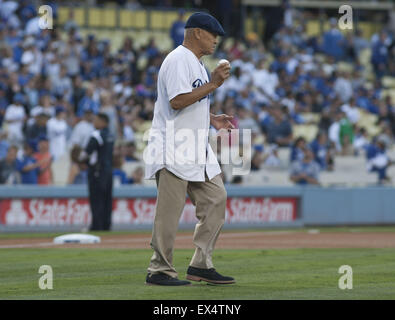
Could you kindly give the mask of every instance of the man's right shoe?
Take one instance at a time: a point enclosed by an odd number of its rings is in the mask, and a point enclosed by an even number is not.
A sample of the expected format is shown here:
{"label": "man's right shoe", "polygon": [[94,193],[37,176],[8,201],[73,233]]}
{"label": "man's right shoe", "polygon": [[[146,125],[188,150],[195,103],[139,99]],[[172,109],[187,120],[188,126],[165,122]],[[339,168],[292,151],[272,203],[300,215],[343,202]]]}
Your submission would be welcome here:
{"label": "man's right shoe", "polygon": [[146,280],[146,284],[149,285],[172,286],[182,286],[191,285],[191,282],[174,278],[166,274],[162,273],[159,273],[155,274],[147,274]]}
{"label": "man's right shoe", "polygon": [[199,282],[202,281],[213,284],[232,284],[236,282],[234,278],[228,276],[224,276],[218,273],[215,269],[216,268],[204,269],[198,268],[190,266],[188,267],[186,279]]}

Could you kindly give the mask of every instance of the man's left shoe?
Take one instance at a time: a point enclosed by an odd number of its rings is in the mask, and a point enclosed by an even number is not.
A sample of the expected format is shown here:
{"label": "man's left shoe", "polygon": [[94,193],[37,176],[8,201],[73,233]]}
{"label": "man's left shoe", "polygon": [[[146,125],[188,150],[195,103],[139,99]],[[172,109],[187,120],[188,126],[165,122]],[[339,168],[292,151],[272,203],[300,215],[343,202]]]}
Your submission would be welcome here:
{"label": "man's left shoe", "polygon": [[186,279],[193,281],[203,281],[214,284],[232,284],[236,282],[234,278],[226,276],[223,276],[217,272],[214,268],[207,269],[203,269],[190,266],[189,267],[187,271]]}

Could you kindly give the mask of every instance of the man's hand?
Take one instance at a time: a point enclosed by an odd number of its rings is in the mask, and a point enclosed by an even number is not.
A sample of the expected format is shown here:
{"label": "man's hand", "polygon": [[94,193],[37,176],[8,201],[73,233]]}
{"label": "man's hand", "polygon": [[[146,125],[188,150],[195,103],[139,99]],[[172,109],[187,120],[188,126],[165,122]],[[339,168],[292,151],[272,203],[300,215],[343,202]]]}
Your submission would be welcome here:
{"label": "man's hand", "polygon": [[223,83],[230,75],[230,64],[226,63],[219,65],[211,74],[211,80],[210,82],[214,84],[216,87],[220,87]]}
{"label": "man's hand", "polygon": [[210,114],[210,122],[213,127],[218,130],[223,129],[227,129],[228,131],[232,129],[234,129],[234,125],[229,121],[233,119],[233,116],[225,115],[227,114],[222,114],[218,115]]}
{"label": "man's hand", "polygon": [[191,93],[180,94],[169,101],[171,107],[175,110],[180,110],[187,107],[205,97],[216,89],[223,84],[223,83],[230,75],[230,64],[222,64],[216,68],[211,74],[211,81],[199,87],[194,89]]}

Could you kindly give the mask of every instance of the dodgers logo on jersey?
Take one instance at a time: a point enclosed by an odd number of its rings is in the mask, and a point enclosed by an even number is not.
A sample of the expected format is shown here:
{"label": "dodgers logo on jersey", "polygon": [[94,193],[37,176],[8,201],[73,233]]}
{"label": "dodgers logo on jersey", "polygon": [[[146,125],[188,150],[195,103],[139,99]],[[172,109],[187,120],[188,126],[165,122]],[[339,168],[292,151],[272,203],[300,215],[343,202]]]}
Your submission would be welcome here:
{"label": "dodgers logo on jersey", "polygon": [[[197,79],[192,83],[192,87],[195,88],[197,88],[203,85],[203,81],[201,79]],[[199,100],[199,102],[203,100],[209,96],[207,96],[203,97],[203,98]],[[204,84],[208,83],[206,80]]]}

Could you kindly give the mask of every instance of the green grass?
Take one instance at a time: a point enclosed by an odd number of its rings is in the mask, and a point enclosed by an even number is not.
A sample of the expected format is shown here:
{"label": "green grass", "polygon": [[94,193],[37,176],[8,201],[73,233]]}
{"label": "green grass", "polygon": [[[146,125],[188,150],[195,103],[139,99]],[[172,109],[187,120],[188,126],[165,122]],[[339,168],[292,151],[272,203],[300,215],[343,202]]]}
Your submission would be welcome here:
{"label": "green grass", "polygon": [[[303,249],[281,250],[216,250],[214,256],[216,267],[221,273],[234,276],[238,282],[234,285],[226,286],[210,286],[199,282],[192,286],[175,288],[151,286],[144,285],[147,265],[152,252],[148,250],[106,249],[73,249],[60,248],[56,249],[0,249],[0,299],[187,299],[395,299],[395,257],[393,249]],[[39,267],[44,264],[52,266],[54,275],[54,290],[42,290],[38,289]],[[353,290],[339,290],[338,285],[339,276],[338,268],[345,263],[353,268]],[[185,279],[185,273],[193,250],[175,250],[174,261],[181,279]]]}
{"label": "green grass", "polygon": [[[230,228],[226,228],[221,231],[221,233],[228,232],[271,232],[275,231],[302,232],[306,232],[312,229],[318,230],[323,233],[332,232],[395,232],[395,226],[391,225],[386,226],[356,226],[348,227],[350,226],[338,227],[317,227],[313,226],[309,227],[293,228],[254,228],[239,230]],[[0,240],[11,239],[45,238],[52,238],[67,233],[65,232],[4,232],[0,234]],[[151,234],[151,230],[124,230],[126,231],[96,232],[87,232],[99,236],[114,235],[143,234]],[[179,232],[187,231],[191,232],[191,229],[185,230],[180,229]],[[78,234],[78,231],[74,232]]]}

